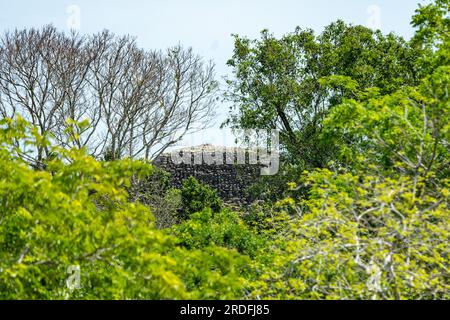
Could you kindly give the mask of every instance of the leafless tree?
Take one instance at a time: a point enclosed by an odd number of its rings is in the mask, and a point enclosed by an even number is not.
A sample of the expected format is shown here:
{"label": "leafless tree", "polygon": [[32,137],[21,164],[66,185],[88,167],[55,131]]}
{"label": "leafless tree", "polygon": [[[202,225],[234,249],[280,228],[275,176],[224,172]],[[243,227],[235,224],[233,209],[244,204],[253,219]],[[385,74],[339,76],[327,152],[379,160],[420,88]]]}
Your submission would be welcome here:
{"label": "leafless tree", "polygon": [[[134,38],[128,36],[118,37],[107,31],[90,36],[81,36],[75,33],[66,34],[58,31],[51,25],[41,29],[19,30],[5,33],[0,40],[0,112],[3,117],[22,116],[34,124],[42,135],[48,135],[56,143],[66,148],[87,148],[94,156],[115,159],[124,157],[152,159],[189,133],[204,127],[209,123],[214,114],[217,84],[214,79],[214,65],[206,63],[190,49],[185,50],[180,45],[165,51],[148,51],[138,47]],[[36,161],[40,161],[49,156],[47,149],[43,147],[36,152]],[[90,125],[75,125],[86,119]]]}
{"label": "leafless tree", "polygon": [[[168,50],[167,55],[161,59],[160,81],[158,94],[155,105],[151,108],[152,112],[144,114],[141,131],[143,138],[143,149],[146,159],[153,158],[162,153],[165,149],[181,140],[186,133],[200,130],[210,121],[214,111],[216,84],[214,80],[214,67],[211,63],[205,66],[199,56],[195,55],[191,49],[184,51],[178,46]],[[154,145],[158,144],[159,148],[153,149]]]}

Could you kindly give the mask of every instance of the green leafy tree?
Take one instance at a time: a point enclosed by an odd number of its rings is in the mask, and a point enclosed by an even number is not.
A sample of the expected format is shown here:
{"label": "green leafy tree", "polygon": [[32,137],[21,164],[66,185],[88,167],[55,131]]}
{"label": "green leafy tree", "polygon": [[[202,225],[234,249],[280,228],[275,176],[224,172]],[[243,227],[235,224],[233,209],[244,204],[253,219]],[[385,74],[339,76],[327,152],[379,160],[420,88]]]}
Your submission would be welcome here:
{"label": "green leafy tree", "polygon": [[384,97],[371,91],[366,101],[347,100],[332,110],[324,124],[329,135],[341,140],[342,149],[340,153],[344,160],[332,166],[334,170],[320,169],[305,173],[301,183],[308,188],[308,197],[282,200],[279,205],[289,206],[297,214],[282,234],[274,240],[275,256],[270,270],[265,270],[262,277],[254,282],[253,297],[327,299],[450,299],[449,271],[450,251],[447,244],[450,239],[450,181],[449,176],[450,106],[448,94],[450,87],[450,66],[442,66],[415,88],[405,88]]}
{"label": "green leafy tree", "polygon": [[382,35],[380,31],[373,31],[365,27],[347,25],[341,20],[326,27],[322,34],[316,36],[312,30],[302,30],[298,28],[294,32],[277,39],[266,30],[262,32],[260,40],[250,40],[236,35],[234,55],[227,64],[233,68],[234,77],[228,81],[229,88],[227,98],[234,106],[225,125],[241,128],[262,129],[280,129],[280,142],[288,154],[287,161],[293,161],[307,167],[324,167],[334,155],[334,147],[319,138],[322,128],[322,120],[333,106],[340,104],[343,98],[355,97],[366,88],[378,87],[382,94],[392,93],[403,85],[416,85],[421,77],[421,71],[416,62],[422,51],[410,46],[405,40],[393,34]]}
{"label": "green leafy tree", "polygon": [[450,10],[450,0],[436,0],[426,5],[420,5],[412,19],[412,25],[418,29],[412,41],[413,45],[421,47],[427,50],[428,53],[435,53],[425,55],[422,60],[422,63],[429,68],[435,68],[441,65],[446,65],[450,64],[449,52],[450,50],[450,18],[449,14]]}
{"label": "green leafy tree", "polygon": [[[0,119],[0,298],[5,299],[198,299],[221,299],[242,297],[245,280],[242,276],[248,268],[248,258],[240,255],[236,251],[210,245],[198,250],[179,246],[175,237],[156,229],[153,215],[144,205],[130,202],[126,189],[130,187],[131,176],[148,176],[153,169],[145,163],[128,160],[100,162],[87,155],[83,149],[66,150],[52,146],[22,119]],[[54,156],[45,163],[45,170],[34,170],[24,160],[23,150],[28,146],[32,150],[41,145],[47,146]]]}
{"label": "green leafy tree", "polygon": [[301,217],[291,221],[290,227],[284,230],[283,236],[274,241],[274,258],[272,264],[264,264],[262,274],[253,284],[252,297],[298,299],[450,299],[449,272],[450,253],[447,244],[450,238],[449,180],[432,193],[416,194],[412,177],[388,178],[366,174],[362,177],[348,173],[335,173],[323,168],[310,174],[305,180],[311,187],[310,198],[291,205],[302,212]]}
{"label": "green leafy tree", "polygon": [[374,92],[369,92],[366,101],[347,100],[341,105],[335,108],[325,122],[324,139],[332,139],[340,148],[339,153],[340,157],[336,158],[335,167],[345,167],[356,172],[364,172],[364,168],[371,167],[385,174],[394,175],[400,173],[418,178],[434,173],[436,179],[449,176],[449,117],[448,90],[450,82],[450,66],[441,66],[433,74],[423,80],[422,84],[416,88],[407,88],[387,96],[381,96]]}

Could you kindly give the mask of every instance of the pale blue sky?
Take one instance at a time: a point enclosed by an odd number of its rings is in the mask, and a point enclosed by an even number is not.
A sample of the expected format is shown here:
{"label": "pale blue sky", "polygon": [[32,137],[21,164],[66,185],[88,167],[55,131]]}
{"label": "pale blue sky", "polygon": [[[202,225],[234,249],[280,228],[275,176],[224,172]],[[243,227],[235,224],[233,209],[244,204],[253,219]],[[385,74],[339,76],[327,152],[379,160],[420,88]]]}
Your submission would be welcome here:
{"label": "pale blue sky", "polygon": [[59,28],[68,30],[67,21],[69,15],[66,11],[69,6],[76,5],[80,7],[80,32],[91,33],[105,29],[109,29],[118,34],[130,34],[137,37],[139,45],[146,48],[163,48],[180,43],[187,46],[192,46],[194,50],[209,59],[213,59],[217,65],[217,71],[221,75],[227,72],[226,61],[231,55],[233,46],[231,34],[236,33],[250,37],[257,37],[262,29],[267,28],[278,35],[293,31],[296,26],[309,27],[320,32],[324,26],[340,18],[350,23],[366,25],[369,14],[366,10],[372,5],[377,5],[381,11],[380,21],[382,30],[386,32],[393,31],[405,37],[410,37],[413,31],[409,24],[411,16],[420,0],[260,0],[167,0],[163,1],[123,0],[52,0],[27,1],[21,0],[8,1],[0,0],[0,32],[13,28],[36,27],[51,23]]}
{"label": "pale blue sky", "polygon": [[[161,49],[180,43],[186,46],[192,46],[195,51],[207,59],[212,59],[216,64],[216,70],[219,78],[231,70],[225,65],[232,53],[233,47],[232,32],[255,39],[261,30],[267,28],[278,36],[294,30],[296,26],[315,29],[319,33],[324,26],[338,19],[355,24],[367,25],[372,11],[367,9],[376,5],[380,10],[379,23],[383,32],[393,31],[397,34],[409,38],[413,33],[410,23],[410,19],[419,2],[423,4],[424,0],[239,0],[172,0],[158,1],[146,0],[44,0],[34,1],[16,0],[10,1],[0,0],[0,33],[14,28],[37,27],[50,23],[63,30],[68,30],[67,22],[70,15],[67,10],[72,4],[80,7],[80,33],[92,33],[107,29],[119,34],[128,34],[136,36],[139,46],[150,49]],[[223,106],[218,122],[225,117],[227,107]]]}

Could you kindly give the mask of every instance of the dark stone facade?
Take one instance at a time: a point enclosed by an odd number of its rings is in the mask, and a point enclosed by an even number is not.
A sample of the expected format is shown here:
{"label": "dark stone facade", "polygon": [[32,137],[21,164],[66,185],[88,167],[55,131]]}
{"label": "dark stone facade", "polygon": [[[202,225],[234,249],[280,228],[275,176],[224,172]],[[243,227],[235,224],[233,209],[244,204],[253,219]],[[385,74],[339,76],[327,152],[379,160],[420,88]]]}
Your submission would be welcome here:
{"label": "dark stone facade", "polygon": [[[260,175],[262,164],[249,164],[249,155],[247,151],[245,164],[237,164],[237,157],[235,154],[235,164],[228,164],[225,152],[222,153],[223,157],[223,164],[206,164],[201,155],[202,149],[197,149],[197,151],[193,150],[183,150],[177,151],[181,156],[185,152],[191,153],[191,159],[190,163],[183,163],[177,164],[173,162],[170,154],[164,154],[154,160],[153,164],[158,167],[170,173],[172,180],[172,186],[177,188],[181,187],[183,181],[191,176],[215,189],[224,201],[233,204],[248,204],[253,200],[245,195],[245,189],[257,180]],[[200,157],[196,161],[194,157]]]}

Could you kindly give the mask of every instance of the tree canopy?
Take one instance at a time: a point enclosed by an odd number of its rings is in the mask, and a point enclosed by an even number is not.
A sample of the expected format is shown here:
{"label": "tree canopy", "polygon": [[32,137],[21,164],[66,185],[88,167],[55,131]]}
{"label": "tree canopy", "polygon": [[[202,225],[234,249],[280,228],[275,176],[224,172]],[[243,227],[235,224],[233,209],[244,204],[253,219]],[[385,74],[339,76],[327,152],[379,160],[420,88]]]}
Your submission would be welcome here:
{"label": "tree canopy", "polygon": [[235,36],[235,48],[233,57],[227,63],[233,68],[234,77],[228,80],[229,88],[227,97],[234,105],[226,125],[242,128],[261,129],[279,129],[282,144],[289,153],[310,167],[325,166],[333,155],[333,148],[328,145],[322,145],[317,138],[322,129],[322,121],[332,107],[341,103],[344,98],[357,97],[360,92],[368,88],[375,87],[379,88],[381,94],[391,93],[403,86],[417,85],[422,75],[416,61],[424,51],[393,34],[384,35],[379,31],[373,31],[365,27],[348,25],[341,20],[326,27],[320,35],[316,35],[312,30],[297,29],[277,40],[267,29],[262,32],[260,40],[250,40],[244,37]]}

